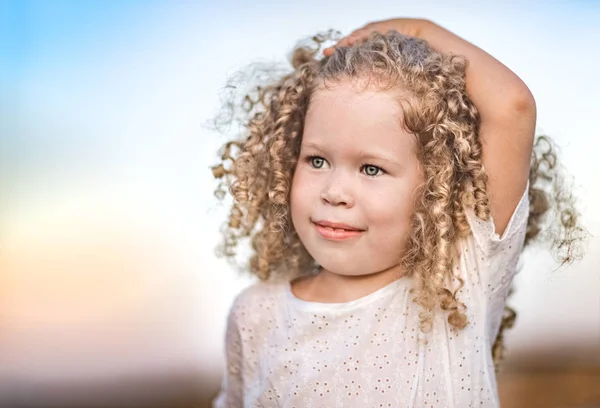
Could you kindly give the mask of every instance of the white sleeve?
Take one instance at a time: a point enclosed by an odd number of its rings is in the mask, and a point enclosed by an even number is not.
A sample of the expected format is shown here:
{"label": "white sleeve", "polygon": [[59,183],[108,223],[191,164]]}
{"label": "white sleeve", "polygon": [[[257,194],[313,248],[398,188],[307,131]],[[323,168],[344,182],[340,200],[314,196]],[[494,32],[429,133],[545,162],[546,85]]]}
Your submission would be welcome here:
{"label": "white sleeve", "polygon": [[221,386],[221,390],[213,402],[213,408],[232,408],[243,407],[243,389],[244,391],[243,382],[242,368],[243,362],[241,336],[240,337],[239,325],[237,320],[236,305],[234,304],[229,313],[225,339],[225,351],[226,367]]}
{"label": "white sleeve", "polygon": [[488,221],[482,220],[475,215],[473,209],[469,209],[467,215],[476,244],[479,261],[483,262],[480,276],[486,290],[493,293],[498,289],[509,286],[517,270],[517,263],[520,253],[522,252],[529,214],[529,181],[519,202],[513,212],[506,228],[501,236],[496,233],[492,216]]}
{"label": "white sleeve", "polygon": [[[508,242],[513,235],[526,227],[529,214],[529,180],[517,206],[516,206],[508,223],[501,237],[495,230],[495,226],[491,215],[488,221],[482,220],[475,216],[469,217],[472,231],[476,240],[480,247],[490,255],[501,249],[504,244]],[[474,214],[471,209],[472,215]]]}

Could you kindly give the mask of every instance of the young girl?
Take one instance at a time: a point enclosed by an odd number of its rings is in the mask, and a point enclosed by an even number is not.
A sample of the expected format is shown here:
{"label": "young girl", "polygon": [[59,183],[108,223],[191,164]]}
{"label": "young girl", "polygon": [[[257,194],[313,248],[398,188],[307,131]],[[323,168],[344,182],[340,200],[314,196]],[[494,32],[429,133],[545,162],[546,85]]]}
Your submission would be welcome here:
{"label": "young girl", "polygon": [[[512,72],[488,54],[432,22],[418,19],[396,19],[366,25],[317,57],[321,43],[332,38],[331,34],[313,37],[317,48],[299,47],[292,56],[293,71],[246,96],[247,119],[242,137],[225,145],[221,165],[214,168],[215,177],[223,178],[234,199],[225,239],[225,255],[233,256],[239,239],[250,237],[253,251],[248,269],[262,279],[237,297],[229,315],[226,342],[227,371],[214,407],[499,407],[494,366],[502,351],[500,325],[520,252],[536,236],[551,202],[548,187],[555,186],[554,204],[558,218],[546,230],[564,263],[571,260],[580,231],[570,195],[558,190],[555,156],[547,138],[534,139],[536,106],[528,87]],[[509,326],[514,316],[506,315],[503,323]]]}

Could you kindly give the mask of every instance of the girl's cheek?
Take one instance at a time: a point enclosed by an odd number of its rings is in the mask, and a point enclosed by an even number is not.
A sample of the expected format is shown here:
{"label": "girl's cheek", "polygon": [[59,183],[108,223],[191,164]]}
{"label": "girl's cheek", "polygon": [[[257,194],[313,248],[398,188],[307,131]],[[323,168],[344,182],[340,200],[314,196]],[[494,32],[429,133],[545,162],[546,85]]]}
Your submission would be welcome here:
{"label": "girl's cheek", "polygon": [[291,197],[292,205],[297,204],[305,199],[307,193],[310,189],[310,176],[305,170],[301,169],[297,169],[296,173],[292,181],[291,192]]}
{"label": "girl's cheek", "polygon": [[371,183],[364,186],[360,195],[365,206],[385,218],[390,213],[404,213],[409,206],[413,193],[411,188],[403,183],[397,181],[388,183]]}
{"label": "girl's cheek", "polygon": [[303,167],[298,168],[296,174],[294,178],[294,183],[296,183],[298,189],[305,190],[312,185],[314,185],[317,180],[317,175],[310,167],[306,166],[301,166]]}

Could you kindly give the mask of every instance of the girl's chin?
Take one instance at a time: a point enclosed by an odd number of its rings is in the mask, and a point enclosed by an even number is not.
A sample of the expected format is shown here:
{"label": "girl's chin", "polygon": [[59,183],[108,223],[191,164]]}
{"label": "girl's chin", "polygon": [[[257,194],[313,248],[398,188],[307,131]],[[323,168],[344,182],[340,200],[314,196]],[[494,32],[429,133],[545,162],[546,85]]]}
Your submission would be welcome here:
{"label": "girl's chin", "polygon": [[373,278],[386,280],[399,274],[398,264],[394,263],[385,265],[373,265],[373,263],[353,262],[349,262],[346,260],[342,262],[336,262],[329,259],[319,262],[318,258],[312,258],[316,259],[317,263],[320,267],[321,273],[333,275],[340,278],[344,277],[351,278],[358,278],[369,279]]}
{"label": "girl's chin", "polygon": [[353,277],[366,276],[372,274],[369,271],[365,272],[365,268],[357,268],[356,264],[352,265],[345,264],[340,264],[329,262],[323,262],[325,263],[320,263],[322,272],[342,277]]}

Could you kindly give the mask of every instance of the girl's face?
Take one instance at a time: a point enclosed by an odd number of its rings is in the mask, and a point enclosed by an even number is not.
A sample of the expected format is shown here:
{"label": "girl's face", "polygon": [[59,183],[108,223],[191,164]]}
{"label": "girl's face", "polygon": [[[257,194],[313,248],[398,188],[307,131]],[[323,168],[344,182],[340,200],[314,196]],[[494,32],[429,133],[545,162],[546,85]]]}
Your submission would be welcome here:
{"label": "girl's face", "polygon": [[328,89],[320,89],[313,95],[307,114],[301,149],[291,191],[291,212],[293,224],[302,242],[315,261],[329,272],[341,275],[365,275],[390,269],[398,265],[410,227],[410,219],[413,209],[414,190],[423,180],[421,168],[415,153],[415,137],[402,129],[400,122],[402,115],[401,107],[393,93],[367,89],[359,92],[354,90],[350,82],[342,82]]}

